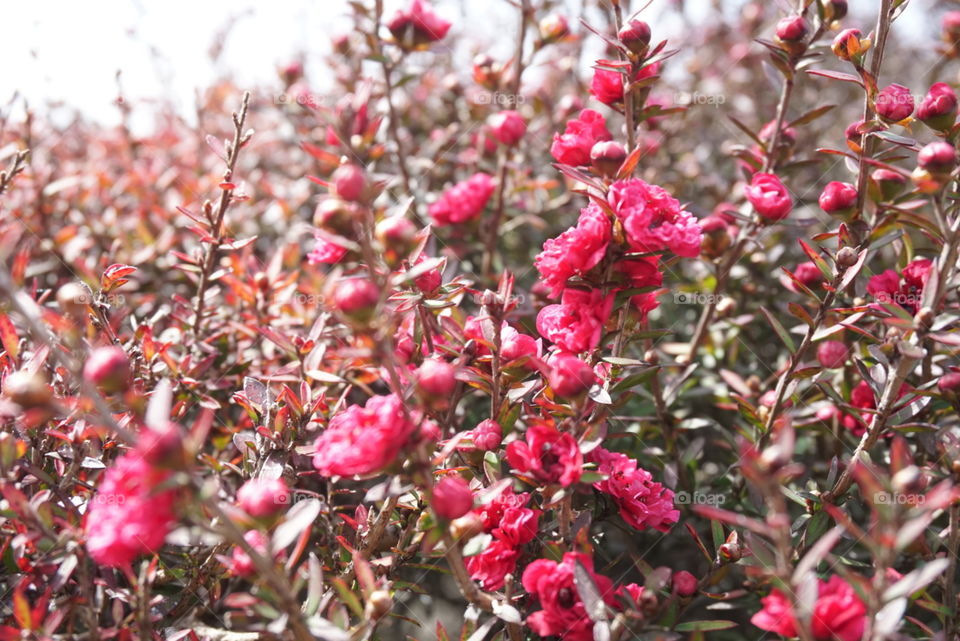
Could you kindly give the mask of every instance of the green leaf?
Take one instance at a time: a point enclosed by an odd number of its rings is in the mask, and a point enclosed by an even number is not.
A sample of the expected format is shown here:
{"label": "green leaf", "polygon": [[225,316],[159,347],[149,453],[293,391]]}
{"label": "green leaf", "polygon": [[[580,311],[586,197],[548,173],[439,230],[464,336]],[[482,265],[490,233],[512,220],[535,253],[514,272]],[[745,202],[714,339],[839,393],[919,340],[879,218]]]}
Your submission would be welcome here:
{"label": "green leaf", "polygon": [[713,631],[730,629],[738,626],[734,622],[723,620],[705,620],[701,621],[695,621],[680,623],[675,628],[676,631],[686,632],[695,631]]}
{"label": "green leaf", "polygon": [[761,306],[760,309],[763,314],[774,330],[792,354],[796,352],[796,347],[794,341],[787,331],[777,319],[765,307]]}

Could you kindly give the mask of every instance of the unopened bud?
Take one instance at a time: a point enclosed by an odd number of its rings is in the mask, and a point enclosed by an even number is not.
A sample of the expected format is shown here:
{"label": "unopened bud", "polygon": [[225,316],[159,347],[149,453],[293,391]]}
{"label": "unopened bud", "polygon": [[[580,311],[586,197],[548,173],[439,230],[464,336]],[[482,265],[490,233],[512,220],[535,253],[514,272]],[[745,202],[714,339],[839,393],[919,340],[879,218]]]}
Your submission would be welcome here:
{"label": "unopened bud", "polygon": [[90,290],[85,286],[76,282],[72,282],[64,285],[59,288],[56,295],[57,302],[62,312],[67,316],[77,321],[82,321],[87,317],[91,295]]}
{"label": "unopened bud", "polygon": [[46,406],[53,399],[53,392],[40,372],[31,372],[22,370],[10,374],[2,380],[3,393],[13,402],[27,409]]}
{"label": "unopened bud", "polygon": [[319,203],[314,213],[313,221],[315,226],[334,235],[350,238],[354,232],[354,221],[358,213],[353,205],[335,197],[330,197],[323,200]]}
{"label": "unopened bud", "polygon": [[455,541],[467,541],[475,536],[483,533],[484,529],[483,521],[480,516],[472,512],[468,512],[467,514],[455,519],[450,523],[449,528],[450,533]]}
{"label": "unopened bud", "polygon": [[336,194],[343,200],[351,202],[366,202],[368,195],[368,183],[365,171],[358,165],[352,163],[348,163],[340,166],[333,174],[332,181]]}
{"label": "unopened bud", "polygon": [[130,384],[130,361],[125,351],[117,346],[109,346],[95,349],[90,355],[83,368],[83,374],[85,379],[106,393],[112,393],[126,390]]}
{"label": "unopened bud", "polygon": [[892,200],[901,194],[906,186],[907,179],[902,175],[895,171],[884,169],[877,169],[870,176],[872,182],[876,187],[875,195],[879,201],[888,201]]}
{"label": "unopened bud", "polygon": [[555,42],[567,36],[569,32],[569,26],[567,18],[560,14],[552,14],[545,17],[540,21],[538,26],[541,38],[544,43],[550,43]]}
{"label": "unopened bud", "polygon": [[920,151],[918,155],[918,166],[922,169],[936,176],[949,175],[957,164],[957,152],[955,147],[950,143],[943,141],[928,143]]}
{"label": "unopened bud", "polygon": [[863,38],[860,29],[850,28],[842,31],[838,34],[834,40],[831,48],[835,55],[842,60],[858,62],[869,48],[871,44],[870,40]]}
{"label": "unopened bud", "polygon": [[835,258],[837,265],[843,268],[849,268],[856,264],[859,258],[859,254],[853,247],[845,246],[838,251]]}
{"label": "unopened bud", "polygon": [[941,81],[932,85],[918,107],[916,115],[925,125],[937,131],[946,132],[954,126],[958,111],[958,98],[951,86]]}
{"label": "unopened bud", "polygon": [[620,29],[618,33],[618,40],[634,54],[641,57],[647,52],[651,38],[651,31],[650,27],[647,23],[640,20],[632,20]]}
{"label": "unopened bud", "polygon": [[380,589],[371,592],[364,609],[364,616],[373,621],[377,621],[389,613],[393,605],[393,599],[388,591]]}
{"label": "unopened bud", "polygon": [[341,280],[333,294],[333,305],[335,309],[352,320],[369,321],[373,316],[379,301],[380,293],[378,288],[371,280],[364,278],[352,278]]}
{"label": "unopened bud", "polygon": [[601,175],[611,178],[616,175],[627,156],[626,148],[621,144],[615,141],[602,141],[594,144],[590,152],[591,162],[594,169]]}

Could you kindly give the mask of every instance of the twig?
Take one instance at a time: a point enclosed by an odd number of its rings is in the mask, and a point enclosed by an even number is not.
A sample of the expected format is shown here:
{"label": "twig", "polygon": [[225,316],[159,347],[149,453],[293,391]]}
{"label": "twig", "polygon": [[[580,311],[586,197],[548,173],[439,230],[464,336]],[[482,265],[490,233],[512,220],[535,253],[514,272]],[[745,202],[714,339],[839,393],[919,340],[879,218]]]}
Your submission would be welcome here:
{"label": "twig", "polygon": [[[221,187],[221,196],[218,207],[212,218],[208,218],[211,224],[211,242],[207,245],[197,290],[197,299],[195,304],[193,332],[199,338],[202,327],[203,315],[205,307],[205,298],[219,249],[223,241],[223,222],[227,211],[232,201],[234,187]],[[234,138],[228,150],[227,167],[223,175],[223,183],[232,185],[233,175],[240,149],[249,139],[249,135],[244,134],[243,129],[249,105],[250,93],[244,92],[240,113],[233,113],[234,133]]]}

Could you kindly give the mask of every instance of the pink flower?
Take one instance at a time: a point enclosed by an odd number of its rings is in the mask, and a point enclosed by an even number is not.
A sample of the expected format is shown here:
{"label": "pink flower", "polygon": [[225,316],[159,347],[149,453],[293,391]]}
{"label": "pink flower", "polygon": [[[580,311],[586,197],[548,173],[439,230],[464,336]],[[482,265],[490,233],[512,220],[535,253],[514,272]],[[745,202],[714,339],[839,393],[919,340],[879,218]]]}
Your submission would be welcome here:
{"label": "pink flower", "polygon": [[611,606],[616,606],[616,601],[612,581],[608,578],[594,572],[592,559],[583,553],[566,552],[561,563],[545,559],[536,560],[527,567],[522,576],[522,583],[525,590],[540,603],[542,609],[528,616],[526,623],[535,633],[543,637],[559,637],[566,641],[593,641],[593,621],[589,618],[576,586],[574,575],[576,563],[580,563],[587,570],[603,599]]}
{"label": "pink flower", "polygon": [[507,146],[513,146],[517,144],[526,132],[526,123],[520,114],[514,110],[503,110],[491,116],[488,120],[488,124],[491,129],[493,134],[499,142]]}
{"label": "pink flower", "polygon": [[819,205],[825,212],[830,214],[843,212],[849,210],[855,206],[857,202],[858,194],[856,189],[852,184],[836,181],[832,181],[826,185],[819,198]]}
{"label": "pink flower", "polygon": [[620,509],[620,514],[626,523],[639,530],[650,528],[665,532],[679,519],[679,511],[674,508],[674,492],[653,481],[652,474],[637,466],[636,461],[624,455],[599,447],[590,452],[589,460],[598,464],[598,471],[609,478],[594,484],[595,489],[611,496]]}
{"label": "pink flower", "polygon": [[[815,641],[861,641],[865,625],[866,607],[852,587],[839,576],[834,575],[827,581],[819,580],[818,596],[810,622],[810,628]],[[752,617],[751,622],[760,629],[787,637],[797,637],[797,628],[791,600],[779,590],[775,589],[767,596],[760,600],[764,608]]]}
{"label": "pink flower", "polygon": [[595,374],[588,364],[571,354],[561,352],[553,355],[548,361],[549,370],[547,379],[550,385],[556,395],[563,398],[575,398],[587,391],[595,383]]}
{"label": "pink flower", "polygon": [[153,554],[163,545],[165,537],[175,523],[174,509],[175,491],[170,489],[157,491],[157,486],[167,480],[170,472],[150,466],[139,454],[130,453],[118,458],[106,472],[96,494],[89,503],[85,521],[86,544],[92,559],[102,565],[113,567],[125,567],[141,554]]}
{"label": "pink flower", "polygon": [[745,195],[760,216],[768,220],[774,221],[783,219],[791,212],[793,205],[792,199],[780,179],[775,174],[762,172],[754,175],[750,185],[745,188]]}
{"label": "pink flower", "polygon": [[[243,548],[239,546],[235,546],[231,554],[231,561],[229,569],[235,576],[246,577],[254,574],[256,567],[252,559]],[[250,530],[244,534],[244,540],[255,550],[262,555],[268,555],[269,540],[264,533],[258,530]]]}
{"label": "pink flower", "polygon": [[489,533],[496,529],[502,521],[507,510],[513,508],[520,508],[525,506],[529,499],[529,494],[525,493],[516,494],[511,487],[506,487],[495,496],[485,501],[481,498],[480,505],[474,509],[473,513],[479,516],[483,524],[484,531]]}
{"label": "pink flower", "polygon": [[[607,68],[595,67],[589,90],[592,96],[599,101],[608,105],[614,105],[623,101],[624,95],[624,85],[625,74]],[[653,63],[638,70],[634,77],[634,82],[657,75],[660,69],[660,63]],[[617,67],[623,64],[618,61],[598,60],[597,64],[606,67]]]}
{"label": "pink flower", "polygon": [[849,355],[849,349],[842,341],[832,340],[821,342],[817,349],[817,359],[822,366],[830,369],[842,367]]}
{"label": "pink flower", "polygon": [[445,226],[463,223],[479,216],[482,212],[494,190],[494,182],[491,176],[483,172],[475,174],[470,178],[457,184],[445,192],[437,201],[430,205],[429,212],[435,224],[439,226]]}
{"label": "pink flower", "polygon": [[445,361],[434,358],[427,358],[416,372],[417,387],[426,397],[443,398],[448,398],[456,386],[456,369],[450,364]]}
{"label": "pink flower", "polygon": [[493,536],[507,542],[516,547],[528,543],[536,537],[541,511],[523,507],[509,507],[504,512],[498,527],[493,530]]}
{"label": "pink flower", "polygon": [[260,477],[245,482],[237,492],[237,504],[252,517],[265,517],[274,514],[289,505],[290,490],[285,482],[281,479],[273,479]]}
{"label": "pink flower", "polygon": [[405,418],[402,401],[394,395],[371,397],[364,406],[351,405],[331,418],[326,429],[315,442],[316,452],[312,463],[322,476],[347,476],[371,474],[380,470],[394,461],[416,426]]}
{"label": "pink flower", "polygon": [[689,572],[685,571],[674,572],[672,579],[672,585],[674,592],[683,597],[691,596],[697,592],[698,586],[698,582],[695,576]]}
{"label": "pink flower", "polygon": [[494,537],[481,554],[471,556],[466,558],[465,565],[472,579],[478,581],[485,590],[498,590],[502,588],[507,574],[514,572],[520,553],[506,541]]}
{"label": "pink flower", "polygon": [[548,305],[539,312],[537,319],[537,329],[540,334],[557,345],[564,351],[578,353],[589,351],[598,345],[602,337],[604,325],[609,318],[612,309],[613,294],[605,294],[599,289],[587,291],[567,287],[563,292],[560,304]]}
{"label": "pink flower", "polygon": [[497,449],[500,445],[502,441],[502,428],[497,422],[492,419],[485,419],[474,428],[471,432],[472,440],[475,447],[481,451],[489,451]]}
{"label": "pink flower", "polygon": [[912,115],[915,105],[913,96],[908,88],[898,84],[891,84],[880,91],[875,101],[877,114],[887,122],[894,123],[901,121]]}
{"label": "pink flower", "polygon": [[310,264],[334,264],[340,262],[347,253],[347,249],[336,244],[319,234],[315,234],[315,247],[308,253],[307,259]]}
{"label": "pink flower", "polygon": [[555,134],[553,140],[550,151],[552,155],[558,162],[573,166],[582,166],[590,164],[590,152],[596,142],[610,140],[612,136],[607,129],[603,115],[591,109],[584,109],[580,113],[578,118],[568,121],[563,134]]}
{"label": "pink flower", "polygon": [[583,275],[598,264],[603,258],[611,237],[611,222],[596,204],[592,203],[581,210],[577,225],[567,230],[556,238],[547,240],[544,244],[543,251],[535,257],[534,264],[540,273],[542,281],[549,287],[549,297],[554,298],[560,295],[570,277]]}
{"label": "pink flower", "polygon": [[582,474],[583,458],[576,440],[571,434],[558,432],[554,426],[546,424],[534,424],[527,430],[525,441],[515,440],[508,445],[506,451],[506,459],[515,471],[532,477],[543,484],[559,483],[565,487],[577,482]]}
{"label": "pink flower", "polygon": [[449,520],[455,519],[469,512],[473,505],[473,496],[468,484],[462,477],[454,475],[444,477],[433,487],[432,502],[433,511],[441,518]]}
{"label": "pink flower", "polygon": [[[542,345],[540,340],[519,332],[504,321],[501,331],[501,350],[500,352],[503,362],[508,363],[524,357],[537,357],[541,356],[542,350]],[[528,363],[526,367],[532,367],[532,364]]]}
{"label": "pink flower", "polygon": [[[639,289],[651,287],[661,287],[663,280],[663,274],[659,270],[656,257],[652,256],[639,257],[641,258],[620,261],[615,265],[615,269],[626,278],[626,287],[633,289]],[[631,302],[644,316],[650,311],[657,308],[659,304],[655,292],[646,292],[631,297]]]}
{"label": "pink flower", "polygon": [[387,23],[387,27],[397,40],[408,45],[418,45],[438,41],[444,38],[451,27],[451,23],[441,18],[433,11],[431,6],[422,0],[413,0],[408,8],[399,10],[394,15]]}
{"label": "pink flower", "polygon": [[939,82],[932,85],[918,107],[916,113],[917,118],[932,128],[943,131],[952,127],[956,118],[958,110],[958,100],[956,94],[950,85]]}
{"label": "pink flower", "polygon": [[629,179],[613,182],[607,196],[608,202],[623,226],[631,249],[640,252],[658,252],[668,250],[679,256],[695,257],[699,254],[702,237],[702,231],[696,219],[687,212],[682,210],[680,203],[659,186],[651,185],[639,179]]}
{"label": "pink flower", "polygon": [[[821,285],[824,280],[823,274],[813,261],[807,261],[797,265],[793,272],[794,277],[801,283],[808,288],[813,289]],[[787,287],[793,291],[799,292],[799,289],[792,280],[788,279],[785,282]]]}
{"label": "pink flower", "polygon": [[[893,304],[901,306],[912,314],[916,312],[922,300],[923,291],[934,263],[928,259],[919,258],[913,261],[904,268],[900,274],[891,269],[870,277],[866,291],[880,303]],[[901,275],[903,281],[901,285]]]}
{"label": "pink flower", "polygon": [[115,392],[124,390],[130,385],[130,361],[123,348],[113,345],[94,349],[85,363],[83,369],[83,375],[85,379],[105,392]]}

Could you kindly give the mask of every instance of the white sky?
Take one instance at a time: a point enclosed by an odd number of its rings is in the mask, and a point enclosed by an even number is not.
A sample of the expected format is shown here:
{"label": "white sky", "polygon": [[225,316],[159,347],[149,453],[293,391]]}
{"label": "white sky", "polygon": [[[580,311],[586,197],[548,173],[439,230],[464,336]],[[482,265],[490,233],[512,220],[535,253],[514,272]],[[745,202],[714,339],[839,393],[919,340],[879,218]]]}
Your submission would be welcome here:
{"label": "white sky", "polygon": [[[277,66],[302,51],[308,51],[307,70],[313,86],[322,91],[323,83],[320,56],[329,50],[329,34],[344,32],[350,27],[347,0],[103,0],[83,3],[72,0],[24,0],[4,3],[4,27],[1,48],[4,63],[0,84],[0,105],[5,105],[17,90],[35,105],[56,100],[107,123],[117,123],[118,113],[112,102],[117,95],[115,73],[121,69],[125,95],[136,101],[145,98],[169,98],[187,115],[191,114],[195,88],[208,86],[218,75],[231,71],[241,84],[255,85],[275,82]],[[516,28],[515,11],[503,0],[433,0],[440,14],[454,22],[453,30],[475,29],[480,40],[489,42],[495,56],[509,57],[512,52],[512,34]],[[913,0],[904,22],[912,23],[911,31],[932,18],[928,11],[933,0]],[[232,16],[236,21],[226,39],[219,69],[211,63],[208,51]],[[658,9],[673,3],[669,0],[655,0],[646,17],[656,24]],[[566,0],[574,24],[582,1]],[[384,0],[388,13],[410,0]],[[709,0],[686,0],[687,12],[695,15],[697,2],[706,4]],[[853,8],[865,8],[877,0],[852,0]],[[659,25],[664,35],[671,36],[669,25]],[[775,5],[787,0],[768,0]],[[743,0],[728,0],[734,5]]]}

